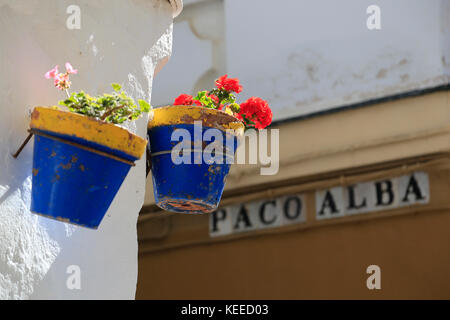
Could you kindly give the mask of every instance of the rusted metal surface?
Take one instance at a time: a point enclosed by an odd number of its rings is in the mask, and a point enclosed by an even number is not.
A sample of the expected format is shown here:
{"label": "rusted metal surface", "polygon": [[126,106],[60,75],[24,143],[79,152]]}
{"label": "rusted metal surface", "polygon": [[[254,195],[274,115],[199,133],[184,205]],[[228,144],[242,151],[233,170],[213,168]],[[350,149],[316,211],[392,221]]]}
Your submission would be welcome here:
{"label": "rusted metal surface", "polygon": [[[36,135],[42,136],[74,146],[78,148],[98,154],[118,161],[123,162],[131,166],[135,166],[135,162],[127,160],[121,157],[105,152],[99,150],[92,147],[87,146],[65,139],[56,137],[52,135],[41,132],[41,131],[30,129],[29,132]],[[63,167],[67,169],[70,169],[71,163],[66,163],[68,164],[59,164]],[[55,155],[55,152],[53,150],[52,155]],[[72,160],[72,162],[76,162],[76,158],[75,156],[75,161]]]}
{"label": "rusted metal surface", "polygon": [[35,107],[31,116],[30,128],[35,129],[40,131],[53,132],[63,136],[69,136],[83,140],[89,141],[98,145],[104,146],[110,149],[119,151],[129,156],[139,159],[144,153],[146,148],[147,140],[140,137],[132,133],[126,129],[120,126],[91,118],[80,114],[47,107]]}
{"label": "rusted metal surface", "polygon": [[[216,209],[220,201],[228,172],[233,161],[228,161],[234,158],[234,153],[244,130],[244,125],[237,119],[221,111],[202,107],[188,106],[168,106],[170,107],[159,108],[154,111],[154,119],[149,122],[149,133],[152,161],[152,170],[155,201],[159,207],[169,211],[183,213],[208,213]],[[224,145],[218,149],[214,148],[218,156],[222,157],[223,163],[207,163],[203,158],[204,149],[217,141],[202,141],[203,134],[210,128],[218,129],[222,136]],[[175,164],[172,160],[172,149],[180,141],[172,141],[172,135],[174,131],[180,129],[187,130],[192,140],[183,142],[187,146],[181,150],[181,155],[189,159],[189,163]],[[233,150],[226,149],[225,142],[230,136],[233,144]],[[198,122],[202,124],[200,128],[195,126]],[[201,135],[196,134],[196,130],[200,130]]]}
{"label": "rusted metal surface", "polygon": [[32,116],[30,133],[34,134],[35,138],[33,157],[31,206],[32,212],[51,218],[89,228],[97,229],[129,171],[137,159],[133,154],[140,155],[145,149],[146,141],[126,130],[112,124],[97,121],[84,116],[47,108],[35,108]]}
{"label": "rusted metal surface", "polygon": [[214,211],[217,207],[213,207],[205,201],[198,199],[188,199],[188,201],[184,200],[169,199],[165,200],[161,200],[159,205],[165,208],[171,208],[178,211],[183,211],[183,213],[198,214],[209,213]]}
{"label": "rusted metal surface", "polygon": [[161,126],[184,124],[194,124],[195,121],[201,121],[202,126],[206,127],[215,128],[221,130],[235,130],[235,135],[242,135],[244,128],[244,126],[240,120],[220,110],[213,109],[197,106],[167,106],[154,109],[154,116],[153,120],[149,122],[148,127],[149,129]]}

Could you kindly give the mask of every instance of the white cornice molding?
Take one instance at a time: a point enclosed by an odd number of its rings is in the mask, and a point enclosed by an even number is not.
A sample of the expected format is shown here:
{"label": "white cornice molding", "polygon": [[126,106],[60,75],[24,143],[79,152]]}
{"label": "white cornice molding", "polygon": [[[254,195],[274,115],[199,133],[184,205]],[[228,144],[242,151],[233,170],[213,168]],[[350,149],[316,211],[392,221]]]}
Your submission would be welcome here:
{"label": "white cornice molding", "polygon": [[177,17],[181,12],[183,8],[183,0],[168,0],[171,5],[173,9],[173,18]]}

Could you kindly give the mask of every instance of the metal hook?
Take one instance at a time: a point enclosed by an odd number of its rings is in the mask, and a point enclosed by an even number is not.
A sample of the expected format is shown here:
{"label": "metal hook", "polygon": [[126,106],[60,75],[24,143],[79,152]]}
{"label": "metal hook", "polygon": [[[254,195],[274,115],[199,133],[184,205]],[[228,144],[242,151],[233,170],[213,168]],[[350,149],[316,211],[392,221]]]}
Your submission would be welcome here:
{"label": "metal hook", "polygon": [[30,140],[33,135],[33,131],[32,133],[30,130],[28,130],[29,134],[25,140],[16,152],[11,156],[16,159],[17,159],[17,158],[23,149],[27,144]]}

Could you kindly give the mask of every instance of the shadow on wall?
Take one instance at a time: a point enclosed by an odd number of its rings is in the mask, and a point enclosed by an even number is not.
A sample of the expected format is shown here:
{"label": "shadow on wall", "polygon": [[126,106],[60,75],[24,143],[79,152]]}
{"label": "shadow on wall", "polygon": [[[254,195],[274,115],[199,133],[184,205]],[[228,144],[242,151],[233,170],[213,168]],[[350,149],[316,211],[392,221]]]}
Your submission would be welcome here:
{"label": "shadow on wall", "polygon": [[[8,1],[0,0],[0,32],[3,44],[0,54],[0,67],[2,74],[0,81],[0,118],[2,122],[0,129],[0,219],[0,299],[21,299],[25,298],[44,299],[99,298],[134,299],[137,276],[137,247],[136,220],[143,201],[145,189],[145,158],[138,161],[125,180],[98,231],[72,226],[29,213],[31,189],[32,140],[24,149],[17,160],[11,157],[26,136],[29,123],[29,111],[36,105],[53,105],[64,96],[42,75],[56,64],[62,66],[69,60],[80,73],[72,77],[72,90],[77,91],[82,89],[92,94],[110,91],[110,83],[119,82],[134,99],[142,98],[150,101],[154,70],[160,61],[166,61],[171,52],[172,38],[172,8],[167,1],[152,1],[140,0],[130,1],[114,0],[78,1],[82,17],[81,30],[69,30],[66,26],[67,15],[66,10],[72,1],[32,1],[28,0]],[[67,271],[72,265],[79,266],[81,273],[81,290],[69,290],[66,285],[68,275]],[[142,117],[130,130],[145,138],[148,117]]]}

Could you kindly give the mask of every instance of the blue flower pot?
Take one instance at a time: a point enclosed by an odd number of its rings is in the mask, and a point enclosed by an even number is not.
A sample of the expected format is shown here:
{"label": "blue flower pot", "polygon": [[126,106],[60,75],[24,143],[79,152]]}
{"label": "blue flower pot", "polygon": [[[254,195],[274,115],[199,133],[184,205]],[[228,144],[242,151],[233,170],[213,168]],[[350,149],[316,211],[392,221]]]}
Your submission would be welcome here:
{"label": "blue flower pot", "polygon": [[33,112],[30,127],[35,136],[33,156],[31,212],[62,221],[93,229],[97,229],[130,169],[145,150],[146,141],[141,138],[118,126],[91,119],[81,115],[48,108],[37,107]]}
{"label": "blue flower pot", "polygon": [[[154,119],[149,122],[148,134],[151,152],[151,165],[155,202],[161,209],[181,213],[205,213],[214,211],[218,206],[224,189],[226,178],[234,158],[235,151],[238,147],[240,138],[243,134],[244,126],[239,120],[221,111],[194,106],[170,106],[154,109]],[[202,155],[209,144],[216,140],[204,141],[203,136],[208,129],[216,129],[222,138],[223,148],[218,154],[223,158],[222,163],[207,162]],[[188,163],[174,163],[172,156],[173,149],[181,140],[172,141],[172,134],[179,129],[183,129],[188,132],[191,139],[187,147],[183,149],[182,153],[187,152]]]}

